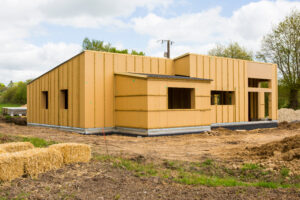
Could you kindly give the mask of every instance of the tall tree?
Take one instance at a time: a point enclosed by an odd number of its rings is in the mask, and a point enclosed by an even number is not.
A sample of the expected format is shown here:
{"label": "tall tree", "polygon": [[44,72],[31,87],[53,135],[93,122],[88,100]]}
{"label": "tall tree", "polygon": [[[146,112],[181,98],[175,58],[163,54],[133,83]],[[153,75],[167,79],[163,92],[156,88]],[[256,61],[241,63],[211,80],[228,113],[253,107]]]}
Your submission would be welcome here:
{"label": "tall tree", "polygon": [[286,16],[285,19],[272,29],[272,32],[263,37],[262,43],[261,50],[256,57],[266,62],[272,62],[278,65],[279,72],[282,77],[282,82],[289,90],[289,103],[288,105],[290,108],[297,109],[299,105],[298,98],[300,87],[300,11],[293,11],[290,15]]}
{"label": "tall tree", "polygon": [[232,43],[231,42],[228,46],[220,45],[222,44],[217,44],[216,47],[210,50],[209,50],[208,54],[214,56],[226,57],[233,58],[248,60],[253,60],[253,56],[252,52],[241,46],[236,42]]}
{"label": "tall tree", "polygon": [[[90,40],[90,39],[86,37],[83,41],[82,46],[83,50],[91,50],[100,51],[116,53],[129,54],[128,49],[119,50],[115,47],[111,46],[111,44],[110,43],[106,44],[104,44],[104,41],[98,40],[93,40],[95,39]],[[132,50],[130,54],[135,55],[145,55],[145,53],[141,51],[140,52],[133,50]]]}

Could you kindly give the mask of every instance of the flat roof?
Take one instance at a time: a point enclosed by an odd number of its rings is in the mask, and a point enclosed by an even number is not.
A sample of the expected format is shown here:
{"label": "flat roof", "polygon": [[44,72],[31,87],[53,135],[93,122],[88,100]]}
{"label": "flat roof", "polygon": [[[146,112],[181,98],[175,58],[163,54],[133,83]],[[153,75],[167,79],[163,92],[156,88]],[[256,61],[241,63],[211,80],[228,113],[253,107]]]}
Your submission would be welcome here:
{"label": "flat roof", "polygon": [[121,75],[137,77],[144,78],[150,78],[167,79],[175,79],[188,80],[205,81],[212,81],[212,79],[208,79],[193,77],[184,76],[174,75],[168,75],[156,74],[140,73],[126,72],[128,73],[114,73],[117,75]]}

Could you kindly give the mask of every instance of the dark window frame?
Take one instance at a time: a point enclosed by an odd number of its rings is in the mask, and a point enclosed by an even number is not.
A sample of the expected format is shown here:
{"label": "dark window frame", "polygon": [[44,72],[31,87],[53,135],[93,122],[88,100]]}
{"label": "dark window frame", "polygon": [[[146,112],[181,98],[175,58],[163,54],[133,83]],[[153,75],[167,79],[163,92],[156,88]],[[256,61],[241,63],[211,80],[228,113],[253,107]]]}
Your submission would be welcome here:
{"label": "dark window frame", "polygon": [[195,107],[195,89],[193,88],[181,88],[173,87],[169,87],[167,88],[168,92],[168,108],[169,110],[178,109],[194,109]]}
{"label": "dark window frame", "polygon": [[43,104],[43,108],[45,109],[49,109],[49,95],[48,91],[42,91]]}
{"label": "dark window frame", "polygon": [[68,107],[69,104],[68,99],[69,101],[68,94],[68,89],[65,89],[61,90],[61,107],[64,109],[68,109],[69,105]]}
{"label": "dark window frame", "polygon": [[233,91],[220,91],[212,90],[211,93],[211,105],[233,105],[235,104],[234,100],[235,92]]}

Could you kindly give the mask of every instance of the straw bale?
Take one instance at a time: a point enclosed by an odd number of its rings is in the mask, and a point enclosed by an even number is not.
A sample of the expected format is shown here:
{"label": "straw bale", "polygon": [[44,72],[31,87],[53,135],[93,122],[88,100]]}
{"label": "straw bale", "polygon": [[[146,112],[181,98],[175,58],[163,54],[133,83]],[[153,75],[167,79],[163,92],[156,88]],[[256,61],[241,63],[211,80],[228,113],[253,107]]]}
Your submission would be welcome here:
{"label": "straw bale", "polygon": [[15,152],[17,153],[6,153],[0,154],[0,180],[3,181],[10,181],[16,178],[21,177],[24,173],[24,159],[21,153],[19,152]]}
{"label": "straw bale", "polygon": [[60,168],[63,164],[63,158],[60,152],[54,149],[44,148],[34,148],[36,149],[32,149],[20,152],[22,155],[24,159],[24,173],[29,176],[34,177],[41,173],[47,172],[47,171]]}
{"label": "straw bale", "polygon": [[14,142],[10,143],[0,144],[0,149],[1,149],[9,153],[22,151],[30,149],[33,149],[34,148],[33,144],[32,144],[29,142]]}
{"label": "straw bale", "polygon": [[50,146],[49,148],[53,148],[61,152],[65,164],[71,163],[84,162],[89,162],[89,161],[91,157],[91,149],[89,145],[76,143],[62,143],[60,144],[55,144]]}
{"label": "straw bale", "polygon": [[7,153],[4,149],[0,148],[0,154],[5,153]]}

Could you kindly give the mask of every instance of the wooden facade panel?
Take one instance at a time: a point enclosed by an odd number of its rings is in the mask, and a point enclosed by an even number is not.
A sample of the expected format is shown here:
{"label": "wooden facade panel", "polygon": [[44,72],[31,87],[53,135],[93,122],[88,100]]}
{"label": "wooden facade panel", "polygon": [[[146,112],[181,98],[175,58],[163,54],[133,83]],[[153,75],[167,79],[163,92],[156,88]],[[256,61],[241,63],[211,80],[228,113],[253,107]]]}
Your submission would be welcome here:
{"label": "wooden facade panel", "polygon": [[239,112],[239,117],[240,121],[245,121],[245,90],[245,83],[244,79],[245,63],[244,61],[239,61],[239,84],[240,88],[239,97],[239,103],[240,107]]}
{"label": "wooden facade panel", "polygon": [[159,71],[158,60],[159,59],[151,58],[151,65],[150,72],[154,74],[158,74]]}
{"label": "wooden facade panel", "polygon": [[228,69],[227,67],[228,73],[228,77],[227,75],[228,79],[228,90],[230,91],[234,91],[234,73],[233,68],[234,70],[233,65],[233,61],[232,59],[228,59]]}
{"label": "wooden facade panel", "polygon": [[220,58],[216,58],[216,73],[215,82],[216,86],[215,89],[218,90],[222,90],[222,59]]}
{"label": "wooden facade panel", "polygon": [[75,57],[72,64],[73,71],[72,72],[72,86],[73,90],[71,98],[72,98],[73,106],[72,121],[73,127],[79,127],[80,125],[80,101],[79,103],[80,97],[80,89],[79,85],[80,79],[80,57]]}
{"label": "wooden facade panel", "polygon": [[[85,111],[84,116],[85,114],[85,127],[94,128],[95,124],[95,67],[96,69],[95,62],[96,53],[92,52],[90,53],[85,54],[85,61],[84,65],[85,75],[85,106]],[[120,69],[125,70],[125,63],[121,63],[122,68]],[[116,61],[115,59],[114,62]]]}
{"label": "wooden facade panel", "polygon": [[[166,74],[169,75],[174,75],[174,68],[173,70],[174,61],[173,60],[169,60],[165,59],[166,67]],[[145,61],[145,56],[144,59]],[[145,73],[147,73],[146,71]],[[145,67],[144,68],[145,70]]]}
{"label": "wooden facade panel", "polygon": [[[126,69],[126,55],[122,54],[117,54],[115,55],[114,56],[114,62],[113,60],[114,66],[114,71],[117,72],[127,72],[125,71],[129,68]],[[87,53],[89,54],[85,54],[88,55],[92,53]]]}
{"label": "wooden facade panel", "polygon": [[[134,96],[141,95],[147,95],[147,83],[145,79],[144,79],[133,77],[124,76],[120,75],[116,75],[116,91],[115,96],[131,96],[136,95]],[[106,94],[105,95],[106,97]]]}
{"label": "wooden facade panel", "polygon": [[134,56],[135,62],[135,72],[138,73],[143,73],[143,60],[141,56]]}
{"label": "wooden facade panel", "polygon": [[135,72],[135,61],[133,56],[128,56],[126,57],[127,63],[126,62],[127,65],[127,72]]}
{"label": "wooden facade panel", "polygon": [[187,66],[187,71],[189,71],[189,72],[188,76],[193,77],[197,77],[197,56],[195,55],[190,55],[189,58],[189,66]]}
{"label": "wooden facade panel", "polygon": [[162,74],[166,74],[166,64],[164,59],[159,59],[159,64],[158,62],[159,66],[159,72],[157,73]]}
{"label": "wooden facade panel", "polygon": [[[116,126],[121,127],[140,128],[142,128],[146,129],[148,121],[147,120],[147,112],[133,111],[116,111]],[[138,120],[135,119],[140,119]]]}
{"label": "wooden facade panel", "polygon": [[118,111],[122,110],[123,111],[146,111],[148,110],[147,99],[148,98],[145,94],[145,96],[129,96],[115,97],[116,99],[116,104],[115,109]]}
{"label": "wooden facade panel", "polygon": [[151,61],[150,60],[152,59],[145,57],[143,59],[143,72],[146,73],[151,73]]}
{"label": "wooden facade panel", "polygon": [[197,71],[196,69],[197,73],[197,77],[200,78],[204,78],[204,73],[203,60],[203,56],[199,55],[197,57],[197,69],[196,67]]}
{"label": "wooden facade panel", "polygon": [[228,117],[229,119],[228,113],[229,115],[228,110],[228,105],[223,105],[222,108],[222,116],[223,114],[222,119],[222,123],[228,123],[229,121]]}
{"label": "wooden facade panel", "polygon": [[[28,85],[28,122],[86,128],[113,127],[117,124],[124,124],[124,121],[119,122],[118,116],[124,115],[114,111],[120,109],[145,109],[150,112],[143,116],[144,123],[135,127],[158,127],[162,128],[176,126],[174,115],[183,114],[187,119],[178,119],[177,126],[206,125],[210,123],[218,123],[248,121],[248,78],[249,66],[256,65],[252,63],[248,66],[248,62],[235,59],[212,57],[192,54],[188,56],[184,56],[177,61],[163,58],[155,58],[140,56],[124,55],[91,51],[87,51],[78,55],[34,81]],[[181,111],[167,111],[168,102],[167,95],[168,87],[195,88],[195,110]],[[130,78],[117,86],[119,76],[114,75],[115,72],[128,72],[179,75],[187,75],[212,79],[212,82],[208,82],[155,79]],[[234,105],[224,105],[210,106],[210,100],[211,90],[234,91]],[[271,89],[267,91],[272,93],[270,100],[271,105],[270,115],[272,119],[277,119],[277,77],[276,64],[272,69]],[[62,89],[67,89],[69,97],[68,109],[63,108],[61,93]],[[49,99],[49,110],[42,108],[42,91],[48,91]],[[125,103],[131,98],[124,100],[122,95],[148,95],[148,97],[136,97],[132,104]],[[129,113],[132,117],[142,115],[135,113]],[[250,70],[253,76],[254,72]]]}
{"label": "wooden facade panel", "polygon": [[210,120],[211,118],[211,123],[217,123],[217,106],[213,105],[211,107],[211,117]]}
{"label": "wooden facade panel", "polygon": [[222,90],[226,90],[224,91],[228,90],[228,68],[227,59],[223,58],[225,59],[222,59],[222,84],[221,82],[222,86]]}
{"label": "wooden facade panel", "polygon": [[209,65],[210,69],[210,77],[208,77],[212,80],[211,83],[211,90],[217,90],[215,89],[216,87],[216,59],[215,57],[211,57],[210,62],[210,67]]}
{"label": "wooden facade panel", "polygon": [[208,79],[209,79],[210,73],[210,66],[209,68],[210,64],[210,57],[208,56],[204,56],[203,65],[203,78]]}
{"label": "wooden facade panel", "polygon": [[105,97],[104,95],[105,101],[105,127],[113,127],[114,125],[114,81],[114,75],[113,68],[111,67],[109,67],[113,65],[113,55],[111,54],[105,54],[105,66],[104,64],[105,70]]}
{"label": "wooden facade panel", "polygon": [[96,54],[95,57],[95,101],[94,99],[95,105],[95,127],[104,127],[105,122],[104,124],[105,119],[104,112],[105,108],[104,99],[105,94],[104,92],[105,90],[104,77],[105,72],[104,71],[104,55],[102,54]]}

